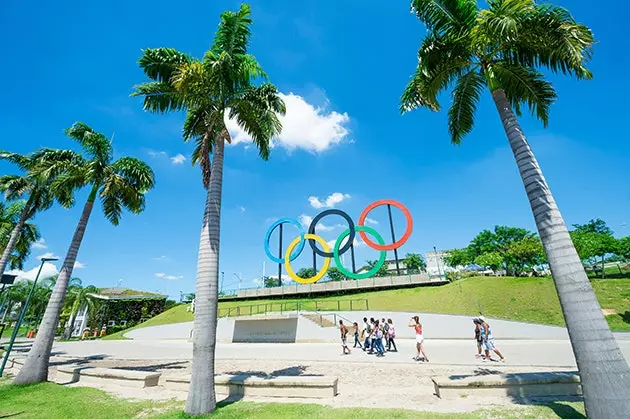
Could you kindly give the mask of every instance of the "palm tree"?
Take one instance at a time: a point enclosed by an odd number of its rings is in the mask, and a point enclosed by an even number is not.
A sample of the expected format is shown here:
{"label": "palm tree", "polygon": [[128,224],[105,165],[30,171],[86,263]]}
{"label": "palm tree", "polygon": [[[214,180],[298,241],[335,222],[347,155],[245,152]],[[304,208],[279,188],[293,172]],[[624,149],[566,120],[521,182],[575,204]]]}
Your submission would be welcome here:
{"label": "palm tree", "polygon": [[477,0],[413,0],[411,9],[427,27],[428,32],[419,49],[417,70],[402,95],[401,111],[405,112],[422,106],[439,112],[438,94],[453,84],[452,105],[448,113],[448,126],[452,142],[458,144],[473,128],[475,110],[484,86],[489,89],[499,114],[522,179],[553,276],[582,380],[586,410],[590,418],[609,418],[630,411],[630,370],[608,326],[570,237],[566,226],[537,161],[517,120],[522,105],[527,105],[534,116],[547,125],[549,108],[557,96],[552,86],[536,68],[542,68],[588,80],[593,76],[585,66],[591,56],[594,39],[589,28],[576,22],[566,9],[547,4],[538,4],[533,0],[488,0],[489,9],[478,10]]}
{"label": "palm tree", "polygon": [[[190,414],[202,414],[214,411],[216,407],[214,388],[214,359],[217,317],[219,242],[224,150],[225,143],[232,140],[224,122],[226,117],[232,118],[250,135],[264,160],[269,156],[271,138],[282,130],[277,114],[284,114],[285,107],[275,86],[268,83],[254,84],[256,78],[266,78],[256,58],[247,52],[250,35],[250,7],[242,4],[238,12],[223,12],[213,44],[200,60],[171,48],[146,49],[138,62],[151,81],[136,87],[133,96],[144,96],[144,109],[152,112],[187,111],[183,129],[184,141],[194,140],[195,147],[192,157],[193,164],[199,163],[202,171],[202,180],[207,193],[199,245],[193,344],[193,363],[190,389],[185,410]],[[209,162],[212,153],[212,170]]]}
{"label": "palm tree", "polygon": [[35,171],[45,177],[53,177],[52,190],[64,196],[72,196],[73,191],[83,186],[90,186],[91,190],[75,231],[51,296],[45,311],[40,330],[26,359],[24,365],[14,382],[24,384],[46,381],[48,374],[48,364],[56,330],[68,285],[88,221],[97,197],[100,197],[105,216],[113,225],[118,225],[123,207],[136,214],[143,211],[145,203],[145,193],[154,186],[154,174],[147,164],[137,158],[125,157],[113,161],[113,150],[111,141],[85,124],[78,122],[65,131],[67,136],[78,142],[87,158],[68,150],[53,150],[45,149],[38,152],[41,158]]}
{"label": "palm tree", "polygon": [[62,193],[53,193],[51,187],[52,177],[36,176],[33,172],[34,167],[39,163],[40,156],[36,154],[27,156],[0,150],[0,159],[13,163],[26,173],[22,175],[6,175],[0,177],[0,191],[5,193],[6,200],[13,200],[28,195],[26,202],[23,206],[21,214],[17,219],[5,245],[0,260],[0,275],[4,272],[12,257],[15,247],[19,242],[21,233],[28,233],[28,229],[24,230],[24,224],[38,212],[43,211],[51,207],[55,199],[63,206],[67,207],[71,205],[70,198]]}
{"label": "palm tree", "polygon": [[[23,269],[24,262],[30,254],[31,246],[40,238],[40,234],[36,225],[25,221],[22,225],[21,229],[17,230],[17,239],[14,243],[13,251],[9,252],[8,263],[11,269]],[[19,200],[8,205],[0,201],[0,252],[4,253],[7,250],[12,233],[15,232],[24,211],[26,204],[25,200]],[[3,178],[0,178],[0,186],[2,183]]]}
{"label": "palm tree", "polygon": [[87,306],[90,311],[94,309],[93,299],[90,295],[98,292],[98,288],[91,285],[83,288],[79,286],[69,290],[69,294],[72,294],[73,301],[70,313],[70,319],[64,332],[63,339],[68,340],[71,336],[74,327],[77,314],[82,307]]}

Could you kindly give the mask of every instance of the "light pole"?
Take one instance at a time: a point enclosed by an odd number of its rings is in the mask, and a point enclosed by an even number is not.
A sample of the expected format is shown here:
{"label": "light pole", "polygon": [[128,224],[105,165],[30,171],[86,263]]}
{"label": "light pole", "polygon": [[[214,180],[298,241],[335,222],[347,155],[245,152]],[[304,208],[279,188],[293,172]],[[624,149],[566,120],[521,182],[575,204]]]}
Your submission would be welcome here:
{"label": "light pole", "polygon": [[221,279],[220,290],[220,294],[224,293],[223,292],[224,278],[224,271],[221,271]]}
{"label": "light pole", "polygon": [[22,322],[28,308],[29,303],[42,270],[44,263],[51,261],[55,261],[59,258],[41,258],[41,263],[37,274],[28,295],[20,314],[18,320],[14,326],[14,329],[8,346],[5,352],[5,355],[1,366],[0,367],[0,377],[2,377],[4,370],[14,343],[20,328]]}
{"label": "light pole", "polygon": [[240,291],[241,287],[242,277],[240,273],[238,275],[237,273],[233,273],[234,276],[238,279],[238,283],[239,289]]}

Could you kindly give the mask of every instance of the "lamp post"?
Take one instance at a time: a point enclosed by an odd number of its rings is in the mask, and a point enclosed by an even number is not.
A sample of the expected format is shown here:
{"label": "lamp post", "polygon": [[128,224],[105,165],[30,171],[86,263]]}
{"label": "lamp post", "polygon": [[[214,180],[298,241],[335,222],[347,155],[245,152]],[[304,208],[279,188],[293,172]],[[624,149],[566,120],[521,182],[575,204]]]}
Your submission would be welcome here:
{"label": "lamp post", "polygon": [[442,275],[440,267],[439,259],[436,247],[434,245],[433,250],[434,248],[434,253],[436,258],[436,262],[438,271],[438,275],[441,280],[442,276]]}
{"label": "lamp post", "polygon": [[0,377],[2,377],[5,367],[9,357],[20,327],[25,315],[28,308],[29,303],[42,270],[44,263],[51,261],[55,261],[59,258],[41,258],[41,263],[39,269],[29,293],[22,309],[19,317],[16,323],[10,340],[7,348],[6,349],[4,358],[1,366],[0,367]]}
{"label": "lamp post", "polygon": [[242,277],[243,276],[239,273],[240,274],[234,273],[233,274],[238,280],[239,291],[241,289]]}
{"label": "lamp post", "polygon": [[[6,285],[10,285],[13,284],[15,279],[17,275],[7,274],[3,274],[0,278],[0,283],[2,284],[2,288],[0,290],[0,297],[2,296],[5,290]],[[4,303],[6,306],[4,313],[5,313],[0,321],[0,339],[1,339],[5,326],[4,319],[7,313],[9,307],[8,307],[10,300],[9,296],[10,290],[8,291]]]}

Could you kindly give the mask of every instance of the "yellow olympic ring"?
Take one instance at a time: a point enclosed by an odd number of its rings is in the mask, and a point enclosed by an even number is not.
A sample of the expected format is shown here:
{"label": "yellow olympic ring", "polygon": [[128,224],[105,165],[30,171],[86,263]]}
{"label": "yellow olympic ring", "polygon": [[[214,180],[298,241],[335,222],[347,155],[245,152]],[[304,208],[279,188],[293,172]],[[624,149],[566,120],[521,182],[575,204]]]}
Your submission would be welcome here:
{"label": "yellow olympic ring", "polygon": [[[330,258],[325,258],[323,266],[317,274],[309,278],[302,278],[296,275],[291,266],[290,261],[293,249],[299,244],[303,237],[298,237],[291,242],[286,250],[285,257],[285,267],[290,278],[299,283],[304,284],[309,284],[314,283],[321,279],[327,273],[331,260]],[[304,234],[303,238],[306,240],[312,239],[321,244],[325,252],[329,252],[330,248],[324,239],[317,235],[313,234]]]}

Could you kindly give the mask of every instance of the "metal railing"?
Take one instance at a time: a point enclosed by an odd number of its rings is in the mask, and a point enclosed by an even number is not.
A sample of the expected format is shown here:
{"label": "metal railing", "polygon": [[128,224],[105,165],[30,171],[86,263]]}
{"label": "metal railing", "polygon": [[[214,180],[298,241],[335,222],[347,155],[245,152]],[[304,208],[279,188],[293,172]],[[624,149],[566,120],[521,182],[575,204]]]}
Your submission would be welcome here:
{"label": "metal railing", "polygon": [[[315,312],[313,313],[309,313],[308,317],[313,317],[319,320],[318,324],[322,327],[336,327],[340,319],[347,323],[344,326],[349,327],[352,325],[353,321],[347,318],[336,313],[325,313]],[[323,321],[327,317],[332,317],[332,326],[324,326]]]}
{"label": "metal railing", "polygon": [[328,301],[324,300],[318,301],[273,302],[256,304],[242,305],[230,307],[219,308],[218,313],[218,317],[230,317],[247,316],[270,313],[288,313],[306,311],[314,312],[327,311],[359,311],[357,310],[369,311],[369,303],[367,299],[356,299],[352,300],[346,300]]}

